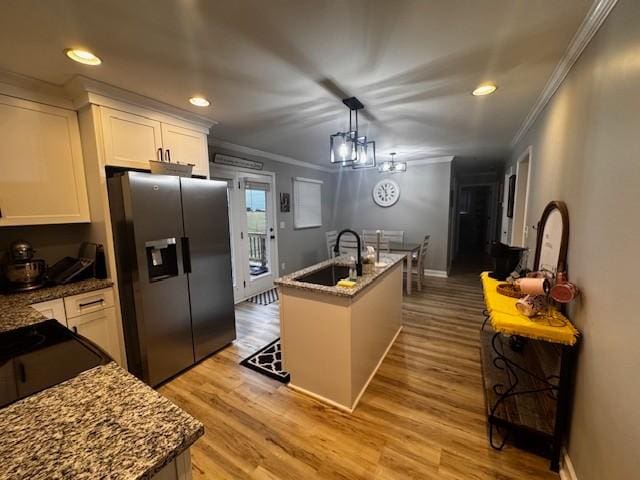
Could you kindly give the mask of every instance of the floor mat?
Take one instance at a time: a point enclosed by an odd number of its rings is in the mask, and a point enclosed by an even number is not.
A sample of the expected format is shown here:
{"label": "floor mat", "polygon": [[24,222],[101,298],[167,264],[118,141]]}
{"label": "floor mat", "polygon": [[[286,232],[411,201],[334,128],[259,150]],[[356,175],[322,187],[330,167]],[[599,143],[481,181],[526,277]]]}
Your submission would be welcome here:
{"label": "floor mat", "polygon": [[280,337],[270,343],[240,362],[240,364],[257,372],[284,383],[288,383],[290,379],[290,374],[282,370]]}
{"label": "floor mat", "polygon": [[279,300],[278,292],[277,288],[271,289],[251,297],[247,301],[257,304],[262,305],[268,305],[275,302]]}

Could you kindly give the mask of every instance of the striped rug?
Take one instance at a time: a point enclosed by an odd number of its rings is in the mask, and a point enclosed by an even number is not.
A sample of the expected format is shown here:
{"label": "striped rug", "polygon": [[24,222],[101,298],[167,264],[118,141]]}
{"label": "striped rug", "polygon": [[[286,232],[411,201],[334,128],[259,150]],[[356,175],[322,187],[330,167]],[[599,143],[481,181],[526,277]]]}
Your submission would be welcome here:
{"label": "striped rug", "polygon": [[249,302],[261,305],[268,305],[275,302],[279,300],[278,292],[277,288],[274,288],[258,294],[247,299]]}

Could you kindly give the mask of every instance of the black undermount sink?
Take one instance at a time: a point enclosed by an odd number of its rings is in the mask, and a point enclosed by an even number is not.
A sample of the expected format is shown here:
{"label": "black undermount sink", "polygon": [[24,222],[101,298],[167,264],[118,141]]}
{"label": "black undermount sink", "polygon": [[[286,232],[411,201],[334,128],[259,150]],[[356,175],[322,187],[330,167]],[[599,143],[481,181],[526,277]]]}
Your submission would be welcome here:
{"label": "black undermount sink", "polygon": [[334,286],[342,279],[349,277],[349,266],[337,265],[333,264],[311,273],[295,278],[295,281],[326,286]]}

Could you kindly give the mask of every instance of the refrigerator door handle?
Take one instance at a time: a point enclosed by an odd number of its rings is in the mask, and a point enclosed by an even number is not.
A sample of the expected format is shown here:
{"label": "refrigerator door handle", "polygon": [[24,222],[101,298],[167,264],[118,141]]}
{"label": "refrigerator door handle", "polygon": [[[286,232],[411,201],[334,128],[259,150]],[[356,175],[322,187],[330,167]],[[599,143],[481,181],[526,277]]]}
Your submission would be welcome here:
{"label": "refrigerator door handle", "polygon": [[182,237],[181,240],[182,251],[183,261],[183,269],[185,274],[189,274],[192,270],[191,265],[191,257],[189,239],[188,237]]}

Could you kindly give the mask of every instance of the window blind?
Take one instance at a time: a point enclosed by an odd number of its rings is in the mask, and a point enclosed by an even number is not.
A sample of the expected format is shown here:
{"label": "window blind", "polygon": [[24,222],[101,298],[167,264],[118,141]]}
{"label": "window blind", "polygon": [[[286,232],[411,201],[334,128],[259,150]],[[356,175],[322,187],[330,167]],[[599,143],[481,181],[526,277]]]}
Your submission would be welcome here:
{"label": "window blind", "polygon": [[251,180],[249,179],[244,179],[244,183],[245,189],[250,190],[266,191],[270,191],[270,184]]}
{"label": "window blind", "polygon": [[298,177],[295,177],[293,184],[294,228],[305,228],[320,227],[322,223],[321,194],[322,181]]}

